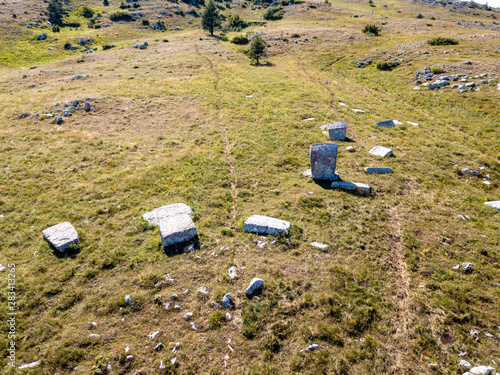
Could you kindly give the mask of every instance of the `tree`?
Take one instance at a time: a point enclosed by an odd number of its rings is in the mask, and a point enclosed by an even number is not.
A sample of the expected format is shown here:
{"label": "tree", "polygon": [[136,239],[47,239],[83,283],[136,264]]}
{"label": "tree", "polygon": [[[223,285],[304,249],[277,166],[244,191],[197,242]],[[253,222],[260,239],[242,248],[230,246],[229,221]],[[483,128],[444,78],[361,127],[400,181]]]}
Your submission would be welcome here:
{"label": "tree", "polygon": [[256,61],[256,65],[259,65],[259,58],[262,57],[266,56],[266,42],[262,39],[260,35],[259,35],[253,39],[248,52],[248,55],[251,59]]}
{"label": "tree", "polygon": [[210,0],[208,4],[202,17],[202,25],[203,29],[208,30],[213,37],[214,28],[219,28],[221,25],[221,17],[213,0]]}
{"label": "tree", "polygon": [[63,22],[63,17],[65,13],[61,0],[51,0],[47,8],[47,12],[49,21],[54,25],[62,26]]}

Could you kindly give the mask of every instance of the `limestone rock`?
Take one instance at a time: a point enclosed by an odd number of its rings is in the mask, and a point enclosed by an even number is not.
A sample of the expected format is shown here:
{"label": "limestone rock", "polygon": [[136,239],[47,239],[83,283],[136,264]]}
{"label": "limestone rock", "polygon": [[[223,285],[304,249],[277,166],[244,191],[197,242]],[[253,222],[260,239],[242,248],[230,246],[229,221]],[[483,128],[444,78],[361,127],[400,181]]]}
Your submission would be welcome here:
{"label": "limestone rock", "polygon": [[340,140],[344,141],[346,137],[346,133],[347,125],[346,121],[342,121],[338,122],[335,122],[327,124],[328,134],[330,139],[335,140]]}
{"label": "limestone rock", "polygon": [[274,235],[285,235],[291,224],[289,222],[281,220],[266,216],[258,215],[253,215],[245,221],[243,229],[246,232]]}
{"label": "limestone rock", "polygon": [[311,344],[311,345],[304,349],[300,350],[300,352],[307,352],[314,351],[321,348],[323,348],[325,347],[318,344]]}
{"label": "limestone rock", "polygon": [[310,146],[310,152],[311,170],[312,178],[316,180],[334,180],[338,179],[338,175],[336,173],[336,164],[338,148],[338,145],[334,143],[320,143],[318,144],[314,144]]}
{"label": "limestone rock", "polygon": [[197,231],[193,221],[189,215],[185,214],[177,214],[179,215],[170,216],[162,219],[159,224],[160,228],[160,232],[162,243],[165,247],[190,240],[197,236]]}
{"label": "limestone rock", "polygon": [[317,242],[312,242],[311,245],[312,246],[319,249],[323,250],[327,248],[328,246],[329,245]]}
{"label": "limestone rock", "polygon": [[193,212],[191,208],[183,203],[177,203],[160,207],[153,210],[144,214],[142,218],[150,223],[159,225],[160,221],[165,218],[176,215],[181,214],[185,214],[191,216]]}
{"label": "limestone rock", "polygon": [[78,234],[74,227],[68,222],[64,222],[51,227],[46,229],[42,232],[45,239],[58,251],[63,252],[72,244],[79,244],[79,239]]}
{"label": "limestone rock", "polygon": [[251,297],[256,293],[261,290],[264,284],[264,281],[261,279],[257,278],[253,278],[250,283],[248,287],[245,290],[245,295],[246,293],[247,297]]}
{"label": "limestone rock", "polygon": [[381,121],[376,123],[376,125],[380,127],[391,128],[395,126],[395,124],[394,120],[384,120],[386,121]]}
{"label": "limestone rock", "polygon": [[231,266],[228,271],[228,273],[229,277],[233,279],[233,278],[237,277],[236,271],[236,267],[235,266]]}
{"label": "limestone rock", "polygon": [[500,201],[491,201],[489,202],[485,202],[484,204],[489,207],[499,210],[500,210]]}
{"label": "limestone rock", "polygon": [[487,366],[477,366],[472,368],[468,371],[472,374],[481,374],[488,375],[493,374],[495,370],[493,367]]}
{"label": "limestone rock", "polygon": [[374,155],[383,157],[390,156],[394,156],[393,152],[391,149],[381,146],[374,146],[369,152],[369,153]]}
{"label": "limestone rock", "polygon": [[472,366],[469,362],[465,360],[461,360],[458,364],[459,367],[470,367]]}
{"label": "limestone rock", "polygon": [[356,109],[352,109],[355,113],[360,114],[364,114],[365,112],[364,110]]}
{"label": "limestone rock", "polygon": [[385,174],[392,173],[392,168],[384,167],[366,167],[365,170],[367,173],[372,174]]}
{"label": "limestone rock", "polygon": [[340,181],[333,181],[331,187],[335,189],[349,190],[350,191],[356,190],[361,191],[365,193],[370,193],[371,189],[369,185],[361,183],[354,182]]}
{"label": "limestone rock", "polygon": [[230,308],[233,303],[232,297],[231,293],[227,293],[222,299],[222,302],[226,308]]}

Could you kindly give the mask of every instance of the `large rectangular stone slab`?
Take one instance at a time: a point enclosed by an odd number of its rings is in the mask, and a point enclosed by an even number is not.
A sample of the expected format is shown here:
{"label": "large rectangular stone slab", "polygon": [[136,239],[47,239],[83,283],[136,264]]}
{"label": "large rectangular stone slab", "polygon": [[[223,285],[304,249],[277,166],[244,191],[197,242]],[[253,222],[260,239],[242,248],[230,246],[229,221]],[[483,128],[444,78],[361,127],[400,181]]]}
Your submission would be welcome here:
{"label": "large rectangular stone slab", "polygon": [[329,138],[335,140],[340,140],[344,141],[346,137],[346,133],[347,125],[346,121],[342,121],[338,122],[335,122],[327,124],[327,127]]}
{"label": "large rectangular stone slab", "polygon": [[387,120],[385,121],[381,121],[376,123],[376,125],[380,127],[391,128],[395,126],[395,124],[393,120]]}
{"label": "large rectangular stone slab", "polygon": [[178,214],[173,216],[165,217],[159,221],[160,232],[162,243],[165,247],[188,241],[192,239],[197,236],[197,231],[193,221],[188,214]]}
{"label": "large rectangular stone slab", "polygon": [[336,164],[338,148],[338,145],[334,143],[320,143],[318,144],[314,144],[310,146],[310,150],[311,172],[312,178],[316,180],[334,180],[338,178],[338,175],[336,175]]}
{"label": "large rectangular stone slab", "polygon": [[489,207],[492,208],[499,210],[500,210],[500,201],[488,201],[490,202],[485,202],[484,204]]}
{"label": "large rectangular stone slab", "polygon": [[371,154],[382,157],[390,156],[394,156],[393,152],[391,149],[381,146],[375,146],[368,152]]}
{"label": "large rectangular stone slab", "polygon": [[367,173],[372,174],[385,174],[392,173],[392,168],[384,167],[366,167],[365,170]]}
{"label": "large rectangular stone slab", "polygon": [[361,183],[354,182],[340,181],[333,181],[332,184],[332,188],[345,190],[352,191],[356,190],[361,191],[365,193],[370,193],[371,189],[369,185]]}
{"label": "large rectangular stone slab", "polygon": [[57,251],[64,252],[71,244],[79,244],[79,239],[78,234],[75,228],[68,222],[64,222],[48,228],[42,231],[44,237]]}
{"label": "large rectangular stone slab", "polygon": [[262,215],[251,215],[245,222],[243,228],[245,232],[249,232],[253,233],[275,235],[285,235],[291,224],[289,222]]}
{"label": "large rectangular stone slab", "polygon": [[186,214],[191,216],[193,212],[190,207],[182,203],[173,204],[160,207],[153,210],[144,214],[143,219],[153,224],[159,225],[159,222],[164,218],[180,214]]}

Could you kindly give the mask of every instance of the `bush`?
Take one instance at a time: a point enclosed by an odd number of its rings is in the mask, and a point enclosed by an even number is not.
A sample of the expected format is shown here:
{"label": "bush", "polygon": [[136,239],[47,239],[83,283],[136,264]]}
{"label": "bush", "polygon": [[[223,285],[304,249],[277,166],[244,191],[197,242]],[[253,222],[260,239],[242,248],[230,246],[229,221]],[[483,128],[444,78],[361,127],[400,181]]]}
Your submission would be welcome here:
{"label": "bush", "polygon": [[300,38],[300,34],[296,33],[292,33],[291,36],[291,38]]}
{"label": "bush", "polygon": [[60,27],[57,25],[53,25],[52,30],[52,32],[56,33],[60,32]]}
{"label": "bush", "polygon": [[126,4],[122,2],[120,6],[120,9],[127,9],[131,7],[131,6]]}
{"label": "bush", "polygon": [[84,6],[82,9],[81,14],[83,17],[88,18],[92,18],[94,13],[94,10],[91,8],[87,6]]}
{"label": "bush", "polygon": [[270,8],[265,11],[263,15],[263,18],[267,20],[278,20],[283,18],[284,12],[283,8],[281,7],[273,7],[275,8]]}
{"label": "bush", "polygon": [[112,48],[112,46],[110,45],[103,45],[103,50],[108,50]]}
{"label": "bush", "polygon": [[396,67],[396,64],[394,62],[390,61],[388,62],[378,62],[376,66],[378,70],[382,70],[386,71],[391,70]]}
{"label": "bush", "polygon": [[435,74],[442,74],[446,72],[446,70],[442,68],[438,67],[433,67],[432,69],[432,73]]}
{"label": "bush", "polygon": [[143,19],[142,21],[142,25],[145,26],[149,26],[150,24],[149,20]]}
{"label": "bush", "polygon": [[105,6],[109,6],[110,2],[109,4],[109,0],[103,0],[103,5]]}
{"label": "bush", "polygon": [[114,22],[123,21],[129,22],[131,21],[135,21],[135,20],[130,13],[124,12],[119,12],[121,11],[113,13],[110,16],[110,20]]}
{"label": "bush", "polygon": [[373,24],[367,24],[362,31],[363,33],[378,36],[381,30],[382,29]]}
{"label": "bush", "polygon": [[236,36],[232,38],[231,43],[233,43],[239,45],[245,45],[249,43],[249,39],[241,35],[240,36]]}
{"label": "bush", "polygon": [[416,17],[418,19],[423,19],[424,18],[422,14],[419,13]]}
{"label": "bush", "polygon": [[427,41],[428,44],[433,46],[444,45],[457,45],[459,42],[456,40],[451,38],[443,37],[435,37],[437,38],[433,38]]}
{"label": "bush", "polygon": [[248,23],[241,18],[238,14],[234,14],[236,15],[231,15],[227,18],[227,22],[226,29],[228,30],[239,31],[244,28],[248,27]]}

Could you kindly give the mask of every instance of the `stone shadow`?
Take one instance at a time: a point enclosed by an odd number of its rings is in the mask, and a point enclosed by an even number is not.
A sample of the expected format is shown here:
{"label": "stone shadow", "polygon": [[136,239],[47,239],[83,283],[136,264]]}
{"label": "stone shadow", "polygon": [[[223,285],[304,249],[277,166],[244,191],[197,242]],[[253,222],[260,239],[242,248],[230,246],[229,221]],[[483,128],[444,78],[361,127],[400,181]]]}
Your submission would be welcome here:
{"label": "stone shadow", "polygon": [[186,252],[192,251],[201,249],[200,248],[200,243],[198,235],[196,235],[193,239],[175,244],[167,246],[163,246],[163,249],[166,255],[170,257],[185,253]]}

